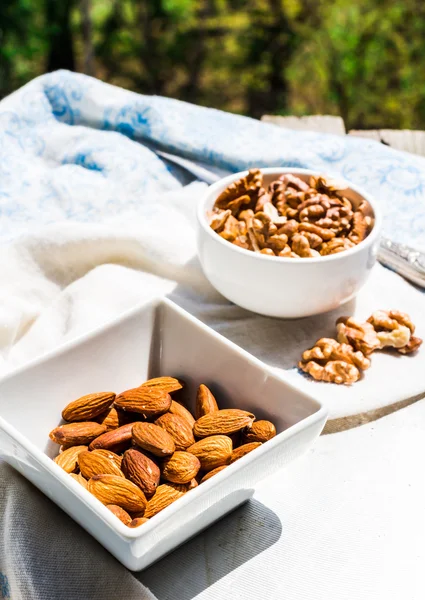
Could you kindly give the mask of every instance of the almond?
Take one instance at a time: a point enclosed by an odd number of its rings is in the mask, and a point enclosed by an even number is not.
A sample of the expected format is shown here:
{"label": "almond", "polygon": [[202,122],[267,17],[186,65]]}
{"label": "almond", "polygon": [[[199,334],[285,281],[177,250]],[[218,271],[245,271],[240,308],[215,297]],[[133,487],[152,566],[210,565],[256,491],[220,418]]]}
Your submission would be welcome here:
{"label": "almond", "polygon": [[129,449],[124,454],[122,464],[122,470],[126,477],[140,488],[148,497],[154,494],[159,484],[161,472],[159,468],[153,461],[138,450],[134,449]]}
{"label": "almond", "polygon": [[96,449],[92,451],[93,454],[100,455],[104,456],[115,463],[119,469],[121,469],[122,457],[115,453],[110,450],[104,449]]}
{"label": "almond", "polygon": [[193,444],[195,441],[193,434],[192,428],[187,421],[178,415],[169,413],[167,413],[159,417],[154,423],[167,431],[174,440],[176,450],[183,450]]}
{"label": "almond", "polygon": [[64,470],[68,473],[72,473],[76,471],[78,464],[78,456],[81,452],[85,451],[89,448],[83,444],[78,446],[73,446],[63,451],[62,453],[55,457],[54,462]]}
{"label": "almond", "polygon": [[80,474],[82,473],[77,474],[73,473],[70,473],[70,476],[74,479],[81,485],[86,489],[87,489],[87,483],[88,483],[85,478]]}
{"label": "almond", "polygon": [[213,435],[228,434],[232,434],[246,427],[250,427],[255,417],[252,413],[237,409],[224,409],[206,414],[196,421],[193,429],[194,433],[197,437],[201,438]]}
{"label": "almond", "polygon": [[201,480],[201,484],[202,483],[206,481],[221,471],[226,468],[227,465],[223,465],[209,472],[205,475],[203,477]]}
{"label": "almond", "polygon": [[198,389],[196,401],[195,415],[197,420],[203,416],[212,412],[218,411],[218,406],[216,401],[213,395],[207,386],[203,384],[201,384]]}
{"label": "almond", "polygon": [[89,449],[91,450],[103,448],[104,449],[119,449],[131,442],[132,438],[132,431],[133,423],[129,423],[114,430],[104,433],[98,437],[90,444]]}
{"label": "almond", "polygon": [[88,491],[92,493],[95,497],[105,505],[114,504],[130,512],[141,512],[146,508],[147,502],[145,495],[137,486],[123,477],[107,474],[102,474],[93,476],[88,482]]}
{"label": "almond", "polygon": [[180,451],[176,451],[172,456],[164,460],[163,465],[162,474],[162,478],[173,483],[182,484],[189,483],[199,472],[201,465],[197,457],[187,452]]}
{"label": "almond", "polygon": [[214,469],[219,466],[229,464],[233,448],[232,441],[228,436],[222,435],[215,435],[204,438],[187,448],[187,452],[196,456],[199,460],[203,471],[209,471]]}
{"label": "almond", "polygon": [[175,450],[174,440],[166,430],[159,426],[152,423],[136,422],[133,426],[132,433],[133,441],[141,448],[156,456],[161,457],[167,456],[173,454]]}
{"label": "almond", "polygon": [[134,518],[129,525],[129,527],[134,528],[136,528],[149,521],[149,519],[144,517],[137,517],[139,518]]}
{"label": "almond", "polygon": [[105,412],[100,415],[96,420],[107,427],[108,431],[111,430],[116,429],[122,425],[125,424],[125,420],[123,418],[123,413],[118,412],[115,407],[111,407]]}
{"label": "almond", "polygon": [[196,478],[195,478],[191,480],[187,486],[187,490],[190,490],[195,488],[199,486],[198,482]]}
{"label": "almond", "polygon": [[142,414],[146,419],[158,417],[169,410],[171,403],[171,396],[166,392],[154,387],[143,387],[131,389],[121,393],[115,400],[115,407],[127,411]]}
{"label": "almond", "polygon": [[152,517],[164,509],[172,503],[182,497],[187,490],[186,486],[170,483],[165,483],[158,486],[156,493],[149,501],[144,514],[145,518],[150,518]]}
{"label": "almond", "polygon": [[62,412],[63,419],[70,422],[81,421],[90,421],[110,407],[115,398],[115,393],[111,392],[100,392],[86,395],[72,402],[65,407]]}
{"label": "almond", "polygon": [[183,386],[181,382],[175,378],[166,376],[164,377],[159,377],[150,379],[143,383],[140,387],[145,387],[154,388],[160,390],[169,394],[175,391],[182,389]]}
{"label": "almond", "polygon": [[119,506],[112,504],[106,505],[106,509],[107,508],[121,521],[126,525],[129,526],[132,521],[132,519],[128,513],[122,508]]}
{"label": "almond", "polygon": [[262,445],[262,443],[260,442],[252,442],[243,445],[238,448],[234,450],[233,450],[230,461],[232,463],[241,458],[253,450]]}
{"label": "almond", "polygon": [[259,442],[263,443],[271,439],[276,436],[276,429],[273,423],[269,421],[265,420],[260,420],[254,422],[251,427],[246,429],[244,432],[244,443],[255,442]]}
{"label": "almond", "polygon": [[171,414],[175,414],[181,417],[186,420],[192,428],[195,422],[194,418],[188,409],[178,402],[177,402],[173,400],[170,407],[169,411]]}
{"label": "almond", "polygon": [[123,473],[113,460],[95,451],[93,452],[86,451],[80,453],[78,456],[78,461],[81,473],[87,480],[96,475],[107,474],[124,477]]}
{"label": "almond", "polygon": [[79,423],[71,423],[60,426],[50,432],[49,436],[52,441],[58,444],[71,446],[72,445],[86,445],[106,431],[106,427],[98,423],[92,422],[83,422]]}

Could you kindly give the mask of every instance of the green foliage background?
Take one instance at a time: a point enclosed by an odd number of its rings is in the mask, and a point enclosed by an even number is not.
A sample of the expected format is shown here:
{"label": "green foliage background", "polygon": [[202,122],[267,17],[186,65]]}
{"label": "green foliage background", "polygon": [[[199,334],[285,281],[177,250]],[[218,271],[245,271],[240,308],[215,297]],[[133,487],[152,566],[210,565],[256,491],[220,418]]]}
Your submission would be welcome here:
{"label": "green foliage background", "polygon": [[341,114],[349,128],[425,128],[425,0],[0,0],[0,98],[39,74],[59,68],[68,68],[90,73],[104,80],[142,93],[167,95],[192,102],[258,117],[264,114]]}

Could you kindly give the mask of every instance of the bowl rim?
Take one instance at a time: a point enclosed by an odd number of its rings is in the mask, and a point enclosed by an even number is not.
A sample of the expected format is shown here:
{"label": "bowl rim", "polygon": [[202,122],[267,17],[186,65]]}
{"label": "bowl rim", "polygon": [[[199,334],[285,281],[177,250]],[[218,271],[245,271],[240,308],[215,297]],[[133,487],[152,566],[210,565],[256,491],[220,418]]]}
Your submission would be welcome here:
{"label": "bowl rim", "polygon": [[322,171],[313,170],[302,168],[278,167],[258,167],[263,174],[297,174],[313,176],[320,176],[331,179],[335,179],[339,182],[347,184],[346,188],[355,192],[364,198],[370,205],[374,213],[375,222],[371,231],[367,237],[354,247],[345,251],[325,256],[300,258],[270,256],[242,248],[225,240],[210,227],[206,217],[206,205],[219,187],[226,186],[248,174],[248,169],[219,179],[209,187],[198,206],[197,215],[199,226],[213,239],[225,247],[246,257],[250,256],[254,260],[279,262],[285,264],[298,264],[303,263],[308,264],[329,262],[341,260],[345,257],[353,255],[372,245],[379,237],[381,233],[383,220],[381,211],[374,198],[362,188],[348,181],[342,177],[328,175]]}

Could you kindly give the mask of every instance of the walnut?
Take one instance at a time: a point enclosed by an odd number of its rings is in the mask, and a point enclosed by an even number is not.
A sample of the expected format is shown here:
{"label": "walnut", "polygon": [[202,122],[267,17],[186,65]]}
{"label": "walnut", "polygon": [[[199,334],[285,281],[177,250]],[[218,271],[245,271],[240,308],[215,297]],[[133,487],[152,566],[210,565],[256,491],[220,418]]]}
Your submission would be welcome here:
{"label": "walnut", "polygon": [[226,220],[224,227],[222,231],[219,235],[228,241],[232,242],[238,237],[239,231],[239,222],[234,216],[230,215]]}
{"label": "walnut", "polygon": [[218,197],[215,203],[215,208],[227,208],[227,205],[232,201],[246,194],[252,198],[257,198],[260,190],[262,187],[263,178],[262,173],[259,169],[251,169],[246,176],[228,186]]}
{"label": "walnut", "polygon": [[264,204],[265,204],[272,201],[272,196],[270,193],[266,192],[264,188],[261,188],[259,192],[258,199],[255,206],[255,212],[259,212],[263,210]]}
{"label": "walnut", "polygon": [[211,228],[215,231],[220,232],[224,226],[227,219],[231,214],[231,210],[224,210],[226,211],[212,212],[210,215],[210,221],[209,223]]}
{"label": "walnut", "polygon": [[403,347],[397,349],[398,352],[402,354],[410,354],[418,350],[422,343],[422,339],[414,336],[411,336],[411,337],[407,345]]}
{"label": "walnut", "polygon": [[340,317],[337,321],[337,339],[339,343],[350,344],[354,349],[363,353],[364,355],[368,355],[380,347],[380,342],[373,326],[368,322],[363,323],[352,317]]}
{"label": "walnut", "polygon": [[310,177],[310,185],[317,190],[330,196],[334,195],[343,190],[347,189],[347,186],[343,183],[338,181],[331,178],[326,178],[322,176],[316,177]]}
{"label": "walnut", "polygon": [[321,237],[314,233],[308,232],[303,232],[303,236],[308,240],[310,247],[310,248],[315,249],[319,247],[322,244],[323,240]]}
{"label": "walnut", "polygon": [[370,365],[370,360],[360,351],[355,351],[351,345],[345,343],[341,343],[331,338],[320,338],[312,349],[304,351],[302,355],[303,362],[307,362],[311,360],[320,361],[338,360],[350,363],[362,370],[366,370]]}
{"label": "walnut", "polygon": [[301,191],[306,192],[310,190],[310,186],[298,177],[291,174],[284,174],[279,177],[278,181],[284,183],[285,189],[289,187]]}
{"label": "walnut", "polygon": [[379,348],[382,349],[388,347],[399,349],[407,346],[410,341],[411,336],[410,331],[407,327],[401,325],[396,329],[388,331],[378,331],[377,336],[380,342]]}
{"label": "walnut", "polygon": [[284,234],[279,234],[281,235],[274,234],[276,235],[273,235],[268,238],[268,242],[272,248],[273,250],[278,251],[283,250],[287,245],[288,240],[288,236]]}
{"label": "walnut", "polygon": [[263,248],[260,252],[260,253],[265,254],[271,256],[275,256],[275,254],[272,249],[268,248]]}
{"label": "walnut", "polygon": [[263,207],[263,212],[269,217],[272,222],[273,223],[277,225],[282,225],[286,223],[287,222],[287,218],[288,217],[279,215],[279,213],[276,207],[270,202],[266,202]]}
{"label": "walnut", "polygon": [[299,223],[293,219],[288,221],[282,226],[277,231],[278,235],[284,234],[287,235],[288,239],[291,239],[295,233],[297,233],[299,225]]}
{"label": "walnut", "polygon": [[293,236],[292,241],[292,251],[300,257],[310,257],[312,256],[310,247],[309,242],[307,238],[301,234],[298,233]]}
{"label": "walnut", "polygon": [[268,185],[267,190],[263,185],[263,177],[260,169],[251,169],[246,176],[233,183],[220,194],[209,217],[211,228],[228,241],[246,249],[259,252],[266,249],[272,250],[262,254],[290,257],[319,257],[338,253],[347,250],[362,241],[368,234],[372,225],[372,219],[369,215],[370,207],[366,201],[361,202],[356,212],[350,200],[342,195],[343,188],[336,182],[320,177],[313,177],[308,184],[300,177],[286,173]]}
{"label": "walnut", "polygon": [[341,252],[346,250],[354,246],[355,244],[346,238],[336,237],[324,243],[323,244],[320,250],[320,254],[323,256],[329,255]]}
{"label": "walnut", "polygon": [[322,228],[312,223],[302,222],[304,223],[300,223],[298,230],[301,232],[308,231],[306,232],[314,233],[319,236],[325,241],[329,240],[335,237],[335,233],[328,229]]}
{"label": "walnut", "polygon": [[349,385],[360,379],[360,372],[370,367],[370,360],[359,351],[355,351],[349,344],[340,343],[333,339],[329,338],[322,338],[316,342],[315,346],[303,353],[302,359],[299,363],[299,368],[310,375],[317,380]]}
{"label": "walnut", "polygon": [[245,194],[228,203],[227,205],[227,209],[230,209],[233,215],[237,215],[243,205],[247,205],[250,204],[251,200],[250,196],[246,194]]}
{"label": "walnut", "polygon": [[353,365],[343,361],[330,361],[323,366],[314,361],[310,361],[306,363],[299,362],[299,368],[318,381],[330,382],[332,383],[350,385],[356,382],[360,377],[360,371]]}
{"label": "walnut", "polygon": [[380,310],[375,312],[369,317],[368,322],[374,327],[377,336],[380,342],[380,348],[392,347],[402,354],[409,354],[415,352],[421,344],[422,340],[412,335],[415,331],[415,327],[409,315],[399,311],[392,310],[388,311]]}
{"label": "walnut", "polygon": [[313,220],[314,221],[324,216],[325,214],[325,209],[320,203],[316,203],[305,207],[299,211],[299,217],[300,221],[309,221]]}
{"label": "walnut", "polygon": [[356,244],[360,243],[361,241],[365,239],[368,233],[368,224],[367,219],[361,211],[356,211],[353,216],[352,221],[352,229],[348,235],[348,239]]}

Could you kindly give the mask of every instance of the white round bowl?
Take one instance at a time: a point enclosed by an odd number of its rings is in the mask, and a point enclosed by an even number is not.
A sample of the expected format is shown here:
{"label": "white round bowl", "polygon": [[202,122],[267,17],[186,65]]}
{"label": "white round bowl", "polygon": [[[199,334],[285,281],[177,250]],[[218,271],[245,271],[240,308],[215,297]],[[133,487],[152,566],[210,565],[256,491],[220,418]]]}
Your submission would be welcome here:
{"label": "white round bowl", "polygon": [[[366,239],[351,249],[332,255],[314,258],[294,258],[272,257],[241,248],[223,239],[208,225],[207,212],[211,210],[218,195],[231,183],[246,175],[246,171],[223,178],[210,186],[198,209],[198,249],[200,261],[206,276],[212,285],[225,297],[237,305],[254,312],[269,316],[284,318],[298,318],[325,312],[335,308],[353,298],[365,283],[376,260],[382,221],[381,213],[374,199],[362,189],[349,183],[343,193],[356,206],[364,199],[369,203],[375,220],[372,230]],[[262,168],[266,186],[284,173],[292,173],[307,182],[312,175],[327,175],[306,169],[284,168]]]}

